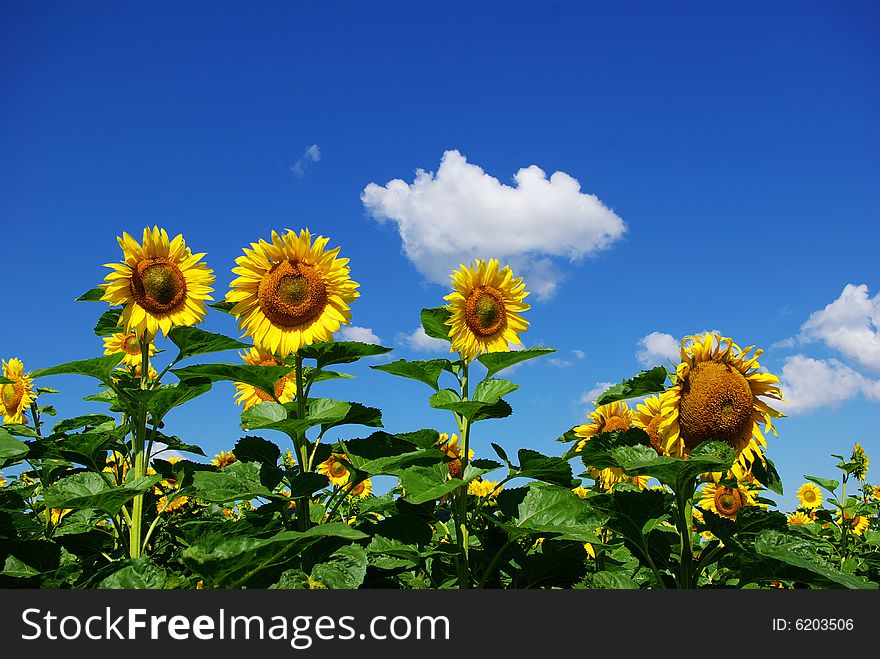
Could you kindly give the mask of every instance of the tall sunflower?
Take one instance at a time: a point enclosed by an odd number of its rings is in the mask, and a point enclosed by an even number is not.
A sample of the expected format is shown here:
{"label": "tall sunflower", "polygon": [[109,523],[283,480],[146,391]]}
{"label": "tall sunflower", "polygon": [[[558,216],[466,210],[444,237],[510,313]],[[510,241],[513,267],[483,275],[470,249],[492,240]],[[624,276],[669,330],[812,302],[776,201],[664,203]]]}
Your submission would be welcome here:
{"label": "tall sunflower", "polygon": [[339,248],[325,249],[329,239],[321,236],[313,238],[307,229],[297,234],[290,229],[282,236],[273,230],[270,243],[262,239],[242,251],[246,254],[235,260],[238,266],[231,271],[238,276],[231,284],[226,300],[236,304],[230,312],[238,318],[239,327],[259,345],[269,352],[285,357],[312,343],[332,340],[333,333],[351,320],[349,304],[360,295],[357,290],[359,284],[351,279],[347,258],[338,258]]}
{"label": "tall sunflower", "polygon": [[166,230],[155,227],[143,229],[143,239],[141,244],[126,232],[117,240],[123,251],[124,262],[104,265],[114,270],[105,277],[103,300],[112,305],[124,305],[120,321],[127,331],[142,337],[146,331],[151,337],[161,330],[165,336],[172,327],[199,324],[206,314],[206,301],[214,299],[209,295],[214,280],[213,273],[201,260],[204,254],[193,254],[180,234],[170,241]]}
{"label": "tall sunflower", "polygon": [[[686,455],[699,444],[706,441],[722,441],[736,450],[738,457],[732,470],[734,477],[743,478],[757,459],[763,461],[763,450],[766,446],[765,432],[769,431],[776,435],[771,419],[784,416],[758,397],[783,400],[777,376],[760,370],[758,359],[764,351],[758,349],[750,356],[754,346],[742,349],[730,339],[715,333],[707,333],[701,336],[684,337],[681,348],[682,363],[677,368],[675,384],[661,395],[663,420],[657,430],[665,440],[667,452],[671,455]],[[759,427],[764,423],[764,433]]]}
{"label": "tall sunflower", "polygon": [[[248,383],[235,382],[236,394],[235,402],[244,405],[245,410],[263,402],[274,400],[270,394]],[[283,365],[283,361],[276,357],[271,353],[256,346],[251,348],[245,353],[240,353],[241,358],[247,365],[268,366],[278,366]],[[296,397],[296,390],[294,368],[291,373],[277,380],[274,387],[274,396],[282,403],[290,402]]]}
{"label": "tall sunflower", "polygon": [[346,457],[343,455],[334,453],[325,461],[318,465],[317,472],[326,476],[332,485],[341,487],[346,485],[350,479],[350,473],[348,467],[340,460]]}
{"label": "tall sunflower", "polygon": [[[633,412],[624,401],[617,401],[597,407],[589,416],[591,423],[581,425],[573,428],[575,435],[581,438],[574,449],[579,453],[587,442],[596,435],[617,430],[626,430],[634,427],[634,416]],[[611,467],[600,469],[587,465],[589,475],[598,481],[603,490],[609,490],[616,484],[624,482],[631,482],[632,480],[621,468]],[[641,487],[648,479],[642,479],[638,483]]]}
{"label": "tall sunflower", "polygon": [[2,359],[2,368],[3,376],[13,382],[5,384],[0,384],[0,412],[3,416],[3,422],[10,424],[21,424],[26,423],[25,412],[36,399],[36,394],[33,388],[33,381],[24,371],[23,362],[17,358],[12,358],[8,362]]}
{"label": "tall sunflower", "polygon": [[[447,433],[440,433],[435,447],[452,460],[447,462],[447,466],[450,474],[453,478],[462,478],[462,448],[459,436],[453,433],[450,437]],[[473,450],[469,448],[468,455],[468,461],[472,460],[475,454]]]}
{"label": "tall sunflower", "polygon": [[820,488],[813,483],[805,483],[797,490],[796,495],[800,503],[802,508],[811,509],[821,507],[823,502],[823,497]]}
{"label": "tall sunflower", "polygon": [[487,261],[478,260],[469,267],[463,265],[451,275],[454,291],[445,297],[451,314],[447,322],[450,326],[451,351],[460,353],[465,360],[472,360],[482,353],[508,351],[510,343],[521,345],[519,334],[527,329],[529,323],[520,315],[531,307],[522,301],[529,295],[521,278],[515,278],[508,265],[499,269],[499,260],[491,259]]}
{"label": "tall sunflower", "polygon": [[[104,354],[107,355],[123,353],[123,358],[120,364],[133,367],[140,366],[142,361],[142,356],[140,342],[138,336],[135,332],[125,332],[121,333],[116,333],[103,339],[104,345]],[[156,351],[156,347],[151,337],[148,349],[148,357],[152,358]]]}

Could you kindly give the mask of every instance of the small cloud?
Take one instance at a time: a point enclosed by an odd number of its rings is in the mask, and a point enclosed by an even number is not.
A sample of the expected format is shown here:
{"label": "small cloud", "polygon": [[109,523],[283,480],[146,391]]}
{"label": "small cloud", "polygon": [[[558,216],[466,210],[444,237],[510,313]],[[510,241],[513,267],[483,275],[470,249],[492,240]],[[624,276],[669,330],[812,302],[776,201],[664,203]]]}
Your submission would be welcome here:
{"label": "small cloud", "polygon": [[426,334],[423,327],[419,327],[410,333],[398,333],[395,338],[397,344],[417,352],[435,353],[440,352],[449,352],[449,343],[441,339],[430,337]]}
{"label": "small cloud", "polygon": [[796,345],[796,341],[793,337],[789,337],[791,338],[784,339],[771,344],[771,349],[788,349],[792,348]]}
{"label": "small cloud", "polygon": [[579,360],[581,360],[585,359],[586,355],[584,351],[577,349],[573,350],[572,349],[572,354]]}
{"label": "small cloud", "polygon": [[593,387],[581,396],[580,401],[582,403],[590,405],[594,405],[596,400],[608,389],[614,385],[610,382],[597,382]]}
{"label": "small cloud", "polygon": [[561,368],[567,368],[573,366],[571,361],[558,358],[551,358],[547,361],[550,365]]}
{"label": "small cloud", "polygon": [[150,458],[151,459],[155,457],[164,460],[169,460],[169,458],[183,459],[186,457],[177,450],[169,449],[167,445],[161,442],[154,442]]}
{"label": "small cloud", "polygon": [[342,340],[353,341],[378,345],[381,345],[381,339],[369,328],[354,326],[346,326],[337,331]]}
{"label": "small cloud", "polygon": [[800,354],[787,358],[780,374],[780,387],[787,403],[766,399],[771,406],[788,415],[802,414],[823,407],[836,408],[842,403],[860,394],[870,401],[880,401],[880,381],[873,380],[835,359],[819,360]]}
{"label": "small cloud", "polygon": [[509,185],[490,175],[455,149],[444,153],[436,173],[417,169],[412,183],[396,178],[383,186],[372,182],[364,188],[360,198],[368,214],[380,223],[395,222],[403,244],[403,251],[418,271],[430,281],[446,285],[451,271],[477,258],[496,258],[509,265],[516,275],[524,277],[527,288],[539,298],[549,298],[565,278],[565,265],[608,248],[627,231],[623,220],[594,195],[582,192],[580,182],[565,172],[557,171],[549,175],[535,164],[519,169],[513,176],[514,185]]}
{"label": "small cloud", "polygon": [[652,367],[663,364],[668,361],[676,363],[680,360],[680,343],[671,334],[656,332],[652,332],[639,340],[638,344],[641,349],[637,352],[636,357],[639,363],[647,367]]}
{"label": "small cloud", "polygon": [[313,163],[318,162],[321,158],[321,154],[320,149],[317,144],[312,144],[306,148],[301,156],[291,167],[291,171],[296,177],[301,178],[307,173]]}

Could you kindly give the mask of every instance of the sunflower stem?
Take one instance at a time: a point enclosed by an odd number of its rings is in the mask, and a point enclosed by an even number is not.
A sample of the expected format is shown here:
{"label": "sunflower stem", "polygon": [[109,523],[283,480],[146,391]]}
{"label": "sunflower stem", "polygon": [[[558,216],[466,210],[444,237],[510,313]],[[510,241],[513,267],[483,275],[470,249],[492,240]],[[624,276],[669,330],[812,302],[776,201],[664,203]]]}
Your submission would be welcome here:
{"label": "sunflower stem", "polygon": [[[296,397],[299,419],[306,419],[306,403],[304,390],[302,369],[303,365],[303,359],[297,351],[295,358],[296,380]],[[310,503],[308,497],[301,497],[296,500],[296,510],[298,527],[301,532],[307,531],[310,526]],[[301,475],[310,470],[305,458],[304,446],[305,432],[297,433],[294,443]]]}
{"label": "sunflower stem", "polygon": [[[146,461],[144,452],[147,437],[147,421],[148,413],[144,402],[139,402],[138,417],[133,437],[134,473],[135,480],[146,476]],[[131,558],[139,558],[142,554],[142,533],[144,506],[144,493],[135,496],[132,502],[129,554]],[[149,367],[149,352],[150,338],[146,332],[140,337],[141,357],[142,355],[140,386],[141,390],[146,390]]]}
{"label": "sunflower stem", "polygon": [[[467,523],[467,486],[463,485],[456,490],[454,505],[457,512],[457,520],[456,539],[459,549],[457,565],[459,589],[469,589],[470,582],[468,548],[469,541]],[[461,458],[461,474],[462,480],[468,463],[470,425],[468,419],[462,416],[457,418],[462,443]],[[469,397],[468,367],[469,362],[462,358],[461,385],[461,400],[466,401]]]}
{"label": "sunflower stem", "polygon": [[38,437],[42,437],[41,430],[41,425],[39,413],[36,402],[30,402],[30,408],[32,413],[34,424],[34,428],[36,433]]}
{"label": "sunflower stem", "polygon": [[688,589],[695,587],[692,576],[693,568],[693,552],[692,545],[690,496],[686,491],[676,493],[676,503],[677,511],[676,520],[681,540],[681,564],[679,584],[679,588]]}

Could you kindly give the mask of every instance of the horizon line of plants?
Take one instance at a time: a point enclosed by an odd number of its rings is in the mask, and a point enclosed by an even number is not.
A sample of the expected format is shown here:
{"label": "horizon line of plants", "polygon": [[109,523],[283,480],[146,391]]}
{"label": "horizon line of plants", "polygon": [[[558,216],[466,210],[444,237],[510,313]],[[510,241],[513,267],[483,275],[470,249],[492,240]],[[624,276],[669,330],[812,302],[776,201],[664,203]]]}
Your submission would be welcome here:
{"label": "horizon line of plants", "polygon": [[[566,450],[554,457],[523,447],[513,460],[496,442],[491,444],[498,460],[474,457],[472,436],[477,423],[513,414],[507,397],[520,387],[497,374],[554,349],[522,347],[520,335],[528,329],[525,282],[496,260],[478,260],[453,272],[445,305],[420,310],[424,334],[450,343],[450,358],[393,361],[370,368],[429,386],[428,407],[451,413],[454,432],[425,428],[355,437],[349,427],[382,428],[382,410],[356,402],[312,396],[315,384],[353,377],[333,369],[392,349],[357,341],[334,341],[334,333],[351,321],[350,304],[360,296],[347,263],[324,237],[289,230],[251,244],[236,261],[233,280],[223,302],[212,302],[213,271],[178,237],[154,226],[138,241],[126,233],[117,239],[124,255],[101,284],[76,300],[108,303],[93,331],[104,340],[104,355],[26,373],[20,359],[4,360],[0,388],[0,469],[20,468],[13,480],[0,476],[0,587],[106,588],[877,588],[880,581],[880,488],[867,483],[869,459],[857,443],[848,459],[836,454],[840,480],[809,476],[798,491],[799,509],[788,516],[773,509],[772,493],[782,494],[782,483],[767,453],[767,436],[775,436],[773,400],[783,400],[777,378],[759,366],[760,351],[714,333],[684,337],[679,365],[645,370],[602,393],[585,424],[555,431]],[[210,391],[216,381],[234,382],[244,437],[208,464],[179,457],[206,453],[166,428],[167,413]],[[96,379],[100,389],[84,399],[106,406],[106,411],[45,423],[57,411],[39,399],[57,392],[33,381],[65,373]],[[199,329],[209,307],[237,318],[239,329],[252,343]],[[154,366],[160,332],[178,352],[160,372]],[[237,350],[243,363],[186,360]],[[397,479],[389,493],[374,494],[373,477]],[[289,443],[282,446],[253,432],[283,434]]]}

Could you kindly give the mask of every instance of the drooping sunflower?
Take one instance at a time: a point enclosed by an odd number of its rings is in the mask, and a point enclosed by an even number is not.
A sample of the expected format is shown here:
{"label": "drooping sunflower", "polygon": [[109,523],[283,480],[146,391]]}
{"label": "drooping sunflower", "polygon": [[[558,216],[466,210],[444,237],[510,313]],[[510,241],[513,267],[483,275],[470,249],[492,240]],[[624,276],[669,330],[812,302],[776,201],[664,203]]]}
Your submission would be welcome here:
{"label": "drooping sunflower", "polygon": [[[263,402],[273,400],[272,396],[266,392],[252,385],[235,381],[236,395],[235,402],[244,405],[245,410]],[[241,358],[247,365],[268,366],[278,366],[283,365],[283,361],[271,353],[255,345],[245,353],[240,353]],[[277,380],[274,387],[274,396],[282,403],[291,402],[296,396],[295,369],[292,369],[291,373]]]}
{"label": "drooping sunflower", "polygon": [[447,322],[450,328],[451,351],[460,353],[465,360],[472,360],[482,353],[509,351],[510,344],[521,345],[519,334],[527,329],[529,323],[520,315],[531,307],[522,301],[529,295],[521,278],[515,278],[508,265],[499,269],[499,260],[491,259],[487,261],[477,260],[470,267],[463,265],[451,275],[454,291],[445,297],[451,314]]}
{"label": "drooping sunflower", "polygon": [[[104,345],[104,354],[107,355],[122,353],[124,355],[120,364],[126,366],[139,366],[142,362],[142,355],[140,343],[138,336],[133,332],[125,332],[121,333],[116,333],[103,339]],[[156,347],[151,338],[148,349],[148,357],[152,358],[156,351]]]}
{"label": "drooping sunflower", "polygon": [[8,362],[2,359],[2,372],[4,377],[13,382],[5,384],[0,384],[0,412],[3,416],[3,422],[10,424],[23,424],[27,422],[25,412],[36,399],[36,394],[33,388],[33,381],[24,371],[23,362],[17,358],[12,358]]}
{"label": "drooping sunflower", "polygon": [[804,483],[797,491],[796,495],[802,507],[806,509],[811,509],[820,507],[822,505],[823,499],[820,488],[815,483]]}
{"label": "drooping sunflower", "polygon": [[874,499],[879,500],[880,500],[880,486],[874,486],[872,490],[871,495]]}
{"label": "drooping sunflower", "polygon": [[[444,454],[451,459],[447,464],[450,475],[454,478],[461,478],[462,474],[462,447],[458,436],[454,433],[450,436],[446,433],[440,433],[436,447]],[[475,455],[473,449],[468,449],[468,461],[472,460]]]}
{"label": "drooping sunflower", "polygon": [[865,481],[870,464],[870,460],[863,448],[859,443],[855,443],[851,455],[851,461],[855,466],[852,472],[854,477],[861,481]]}
{"label": "drooping sunflower", "polygon": [[720,516],[735,520],[739,510],[745,506],[755,505],[755,500],[748,488],[743,486],[731,487],[714,483],[707,483],[702,490],[699,505],[705,510],[709,510]]}
{"label": "drooping sunflower", "polygon": [[350,472],[347,466],[340,460],[346,457],[341,454],[332,454],[327,460],[318,465],[317,472],[326,476],[332,485],[339,486],[345,486],[349,481]]}
{"label": "drooping sunflower", "polygon": [[[682,361],[677,368],[675,384],[661,395],[663,420],[658,427],[658,433],[665,439],[667,454],[687,456],[691,450],[704,441],[722,441],[736,450],[738,457],[731,471],[736,478],[743,479],[757,459],[763,461],[763,450],[766,446],[765,432],[776,434],[771,419],[783,416],[759,397],[783,400],[777,376],[760,370],[758,359],[764,352],[751,346],[742,349],[730,339],[714,333],[685,337],[682,341],[680,354]],[[764,423],[764,432],[759,426]]]}
{"label": "drooping sunflower", "polygon": [[237,267],[231,271],[238,276],[231,284],[226,300],[235,304],[231,311],[238,319],[240,329],[253,338],[256,343],[269,352],[285,357],[312,343],[332,340],[334,332],[351,320],[349,304],[360,295],[357,289],[359,284],[351,279],[347,258],[338,258],[339,248],[325,249],[330,239],[320,236],[313,238],[307,229],[297,234],[290,229],[282,236],[273,230],[270,243],[262,240],[243,250],[245,255],[236,259]]}
{"label": "drooping sunflower", "polygon": [[796,511],[796,512],[788,516],[788,525],[802,525],[814,523],[814,520],[807,514],[802,511]]}
{"label": "drooping sunflower", "polygon": [[[651,396],[644,399],[644,401],[636,406],[636,410],[631,410],[632,422],[634,426],[641,428],[648,434],[651,446],[661,455],[667,454],[667,446],[665,440],[660,437],[659,432],[659,428],[663,419],[662,412],[662,400],[660,396]],[[681,457],[679,456],[673,455],[673,457]]]}
{"label": "drooping sunflower", "polygon": [[205,253],[193,254],[180,234],[170,241],[166,230],[154,226],[152,230],[144,228],[142,244],[125,232],[117,240],[123,251],[124,262],[104,265],[114,270],[105,277],[103,300],[112,305],[124,305],[120,321],[127,331],[142,337],[145,332],[154,337],[160,329],[165,336],[175,326],[195,325],[202,321],[206,312],[206,302],[213,299],[210,295],[214,279],[213,272],[201,260]]}
{"label": "drooping sunflower", "polygon": [[371,495],[373,487],[371,479],[366,479],[357,483],[352,486],[348,486],[346,492],[348,497],[355,497],[363,499]]}
{"label": "drooping sunflower", "polygon": [[[579,452],[590,439],[596,435],[617,430],[626,430],[632,428],[634,424],[634,416],[633,412],[624,401],[617,401],[597,407],[589,416],[592,422],[572,428],[575,435],[582,438],[577,444],[575,450]],[[614,467],[598,469],[586,464],[590,476],[598,481],[603,490],[609,490],[617,483],[628,482],[632,479],[621,469]]]}
{"label": "drooping sunflower", "polygon": [[212,460],[212,464],[222,469],[223,469],[239,461],[232,451],[222,451],[218,454],[215,454],[215,456]]}

